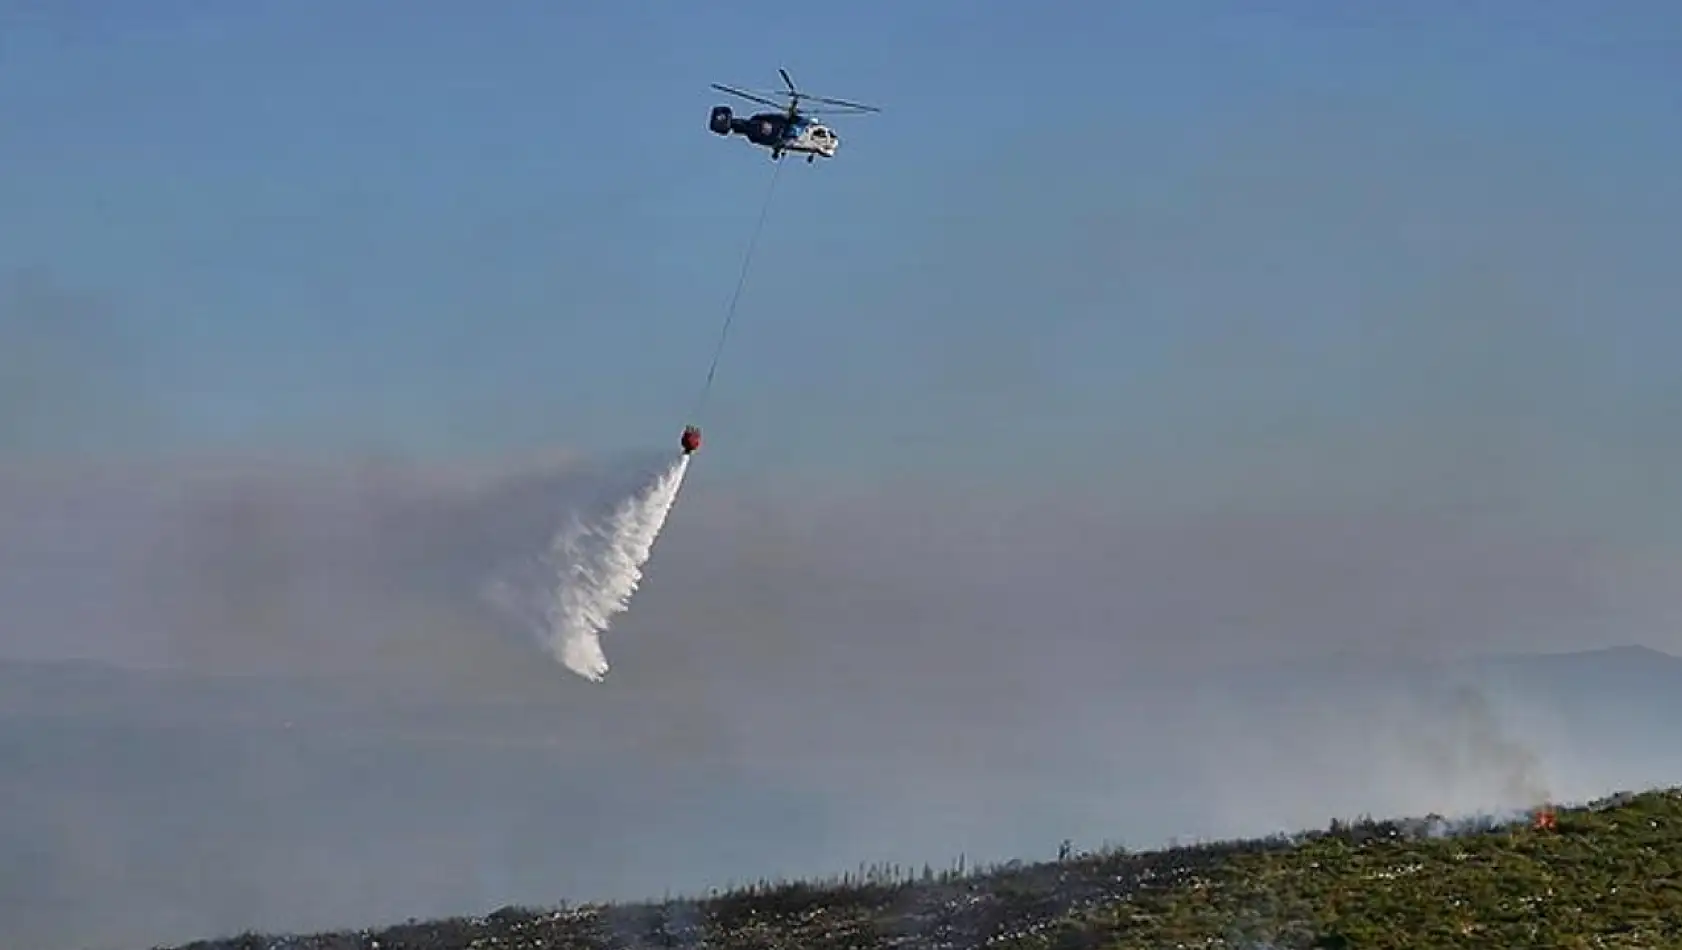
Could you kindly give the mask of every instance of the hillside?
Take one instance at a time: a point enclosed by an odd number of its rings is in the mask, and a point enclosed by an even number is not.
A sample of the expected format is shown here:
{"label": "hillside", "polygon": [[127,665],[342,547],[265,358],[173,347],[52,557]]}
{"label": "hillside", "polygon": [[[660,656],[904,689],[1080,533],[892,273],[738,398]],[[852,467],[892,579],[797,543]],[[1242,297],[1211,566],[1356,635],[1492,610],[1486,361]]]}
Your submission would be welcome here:
{"label": "hillside", "polygon": [[537,911],[507,908],[483,918],[414,923],[382,930],[294,937],[254,936],[190,944],[180,950],[414,950],[677,947],[738,948],[992,947],[1054,950],[1175,947],[1388,948],[1527,946],[1682,947],[1682,788],[1623,795],[1558,813],[1553,827],[1492,821],[1448,831],[1435,819],[1338,823],[1324,831],[1139,853],[1074,854],[1059,861],[965,873],[906,873],[893,869],[832,882],[760,885],[704,900]]}
{"label": "hillside", "polygon": [[55,950],[121,950],[249,930],[302,933],[556,901],[629,901],[763,876],[803,877],[873,861],[920,865],[929,856],[1048,859],[1063,838],[1089,848],[1114,839],[1139,850],[1179,841],[1247,838],[1354,814],[1476,813],[1509,802],[1589,800],[1610,790],[1682,784],[1682,659],[1651,651],[1625,649],[1552,656],[1501,656],[1431,668],[1352,658],[1313,665],[1201,670],[1185,679],[1083,681],[1066,703],[1049,694],[1008,708],[977,705],[956,694],[866,690],[871,708],[837,726],[833,712],[846,690],[812,696],[673,693],[666,678],[630,679],[598,696],[560,684],[509,693],[445,687],[393,677],[239,676],[68,663],[0,662],[0,842],[0,946]]}

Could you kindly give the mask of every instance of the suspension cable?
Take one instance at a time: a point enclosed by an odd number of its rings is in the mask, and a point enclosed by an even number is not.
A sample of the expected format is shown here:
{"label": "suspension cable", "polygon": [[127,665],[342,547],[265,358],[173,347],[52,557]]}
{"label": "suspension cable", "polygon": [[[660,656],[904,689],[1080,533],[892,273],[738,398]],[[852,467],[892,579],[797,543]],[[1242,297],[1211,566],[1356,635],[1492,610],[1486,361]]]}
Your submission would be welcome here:
{"label": "suspension cable", "polygon": [[695,404],[692,418],[697,417],[706,404],[747,279],[756,248],[767,218],[770,204],[776,188],[783,162],[777,161],[754,229],[745,253],[734,290],[729,300],[726,313],[705,380]]}

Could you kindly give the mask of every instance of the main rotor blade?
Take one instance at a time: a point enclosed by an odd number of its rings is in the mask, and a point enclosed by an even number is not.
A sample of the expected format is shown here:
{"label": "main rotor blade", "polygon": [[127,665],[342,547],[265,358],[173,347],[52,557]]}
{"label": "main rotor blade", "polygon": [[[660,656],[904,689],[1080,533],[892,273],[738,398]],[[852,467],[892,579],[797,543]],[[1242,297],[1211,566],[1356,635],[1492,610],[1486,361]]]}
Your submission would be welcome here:
{"label": "main rotor blade", "polygon": [[748,100],[776,108],[784,108],[782,104],[760,96],[721,84],[713,83],[711,88]]}
{"label": "main rotor blade", "polygon": [[801,108],[800,114],[808,116],[815,116],[826,115],[833,116],[860,115],[879,110],[866,110],[843,108],[827,108],[809,109]]}
{"label": "main rotor blade", "polygon": [[807,94],[802,97],[809,101],[825,103],[870,112],[881,112],[878,107],[842,100],[817,96]]}
{"label": "main rotor blade", "polygon": [[791,93],[798,92],[789,75],[786,70],[779,66],[779,72],[786,85]]}

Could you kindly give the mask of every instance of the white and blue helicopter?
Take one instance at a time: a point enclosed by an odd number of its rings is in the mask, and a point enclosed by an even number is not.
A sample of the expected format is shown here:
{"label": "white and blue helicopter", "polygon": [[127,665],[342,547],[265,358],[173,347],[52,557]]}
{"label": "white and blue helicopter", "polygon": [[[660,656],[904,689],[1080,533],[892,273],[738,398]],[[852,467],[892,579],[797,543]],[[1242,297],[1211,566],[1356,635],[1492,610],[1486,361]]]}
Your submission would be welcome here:
{"label": "white and blue helicopter", "polygon": [[[754,102],[778,108],[781,112],[763,112],[744,118],[734,116],[729,105],[719,105],[712,108],[709,124],[711,131],[722,136],[741,135],[753,144],[768,149],[772,160],[780,160],[784,153],[804,154],[809,164],[819,157],[834,158],[840,139],[831,128],[807,117],[820,114],[856,114],[880,112],[878,108],[853,102],[810,95],[798,91],[786,71],[780,68],[779,72],[787,88],[787,92],[758,94],[715,83],[711,88]],[[798,105],[803,99],[833,107],[829,109],[801,110]],[[782,96],[788,99],[787,106],[781,106],[766,96]]]}

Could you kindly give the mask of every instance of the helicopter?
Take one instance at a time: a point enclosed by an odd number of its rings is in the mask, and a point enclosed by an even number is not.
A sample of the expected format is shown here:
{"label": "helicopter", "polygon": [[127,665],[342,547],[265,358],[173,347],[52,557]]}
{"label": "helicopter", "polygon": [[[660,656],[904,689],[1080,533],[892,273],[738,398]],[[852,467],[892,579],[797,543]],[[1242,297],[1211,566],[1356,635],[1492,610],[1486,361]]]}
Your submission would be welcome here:
{"label": "helicopter", "polygon": [[[787,92],[758,94],[715,83],[712,88],[746,100],[781,109],[777,112],[760,112],[746,118],[736,117],[728,105],[717,105],[711,110],[709,129],[720,136],[741,135],[753,144],[768,149],[772,160],[780,160],[784,153],[804,154],[809,164],[819,157],[834,158],[840,139],[831,128],[808,117],[820,114],[856,114],[881,112],[877,107],[802,93],[795,86],[786,70],[779,67],[778,71],[787,87]],[[798,104],[803,100],[826,104],[834,109],[801,110]],[[789,100],[785,107],[765,96],[783,96]]]}

